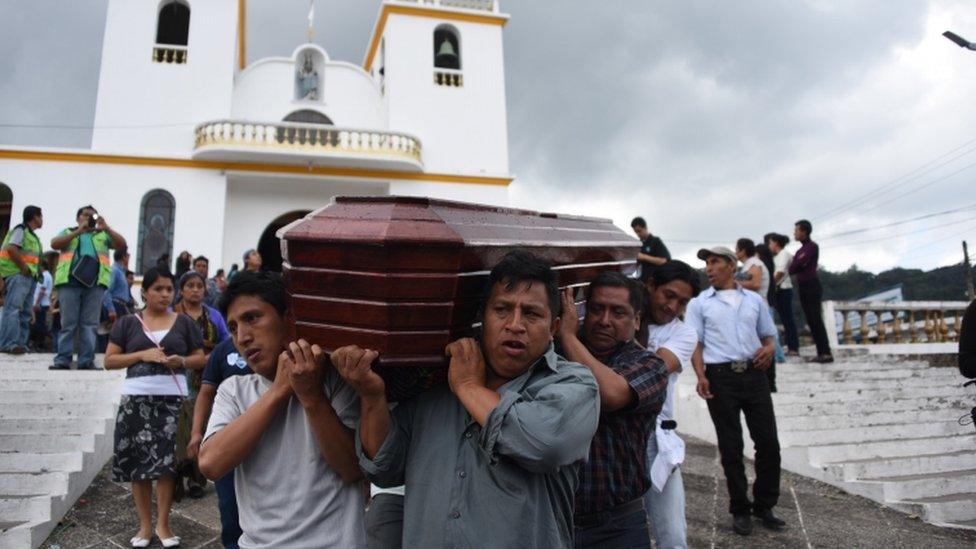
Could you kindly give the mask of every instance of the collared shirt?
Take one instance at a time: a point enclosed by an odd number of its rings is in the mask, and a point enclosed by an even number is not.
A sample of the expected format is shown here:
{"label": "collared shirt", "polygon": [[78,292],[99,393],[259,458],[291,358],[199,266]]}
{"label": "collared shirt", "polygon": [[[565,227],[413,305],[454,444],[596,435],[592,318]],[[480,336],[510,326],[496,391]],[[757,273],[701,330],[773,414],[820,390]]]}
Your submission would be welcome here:
{"label": "collared shirt", "polygon": [[107,293],[111,299],[115,299],[129,303],[133,301],[129,287],[126,279],[125,268],[117,262],[112,266],[110,282]]}
{"label": "collared shirt", "polygon": [[749,360],[762,345],[761,338],[774,336],[776,332],[766,301],[755,292],[744,290],[737,284],[735,290],[739,297],[738,304],[735,308],[719,297],[714,287],[707,289],[689,303],[684,321],[696,330],[700,342],[704,345],[703,360],[707,364]]}
{"label": "collared shirt", "polygon": [[817,244],[810,239],[807,239],[793,257],[793,261],[789,268],[789,273],[795,276],[797,284],[801,284],[818,279],[818,272],[819,248]]}
{"label": "collared shirt", "polygon": [[[663,258],[667,260],[671,260],[671,255],[666,246],[660,238],[650,234],[646,239],[642,241],[641,253],[656,257]],[[648,263],[638,262],[638,272],[637,277],[641,280],[646,282],[651,276],[656,266]]]}
{"label": "collared shirt", "polygon": [[578,465],[586,456],[599,419],[599,395],[596,381],[587,368],[557,356],[551,345],[546,354],[529,371],[499,387],[500,401],[489,414],[484,428],[474,421],[454,394],[446,387],[432,389],[394,408],[389,434],[372,461],[363,454],[359,433],[356,440],[361,466],[369,481],[381,487],[407,485],[403,526],[403,547],[504,547],[537,548],[570,547],[572,540],[573,495],[578,483]]}
{"label": "collared shirt", "polygon": [[634,397],[631,405],[619,410],[601,412],[599,426],[590,446],[589,458],[580,470],[580,485],[575,497],[575,512],[579,515],[598,513],[639,498],[645,493],[649,485],[646,460],[647,438],[654,428],[656,414],[660,411],[667,393],[667,371],[665,363],[653,353],[631,340],[620,345],[604,363],[627,381]]}

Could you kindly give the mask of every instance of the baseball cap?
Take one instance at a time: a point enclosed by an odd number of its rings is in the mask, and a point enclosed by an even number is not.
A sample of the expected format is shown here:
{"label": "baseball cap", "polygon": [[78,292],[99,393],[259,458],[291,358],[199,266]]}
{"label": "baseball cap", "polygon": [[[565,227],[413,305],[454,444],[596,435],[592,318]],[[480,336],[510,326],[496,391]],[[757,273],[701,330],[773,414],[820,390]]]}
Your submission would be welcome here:
{"label": "baseball cap", "polygon": [[713,256],[718,256],[723,257],[735,264],[738,260],[736,255],[730,248],[723,246],[716,246],[711,248],[702,248],[697,253],[697,257],[702,260],[707,260],[708,257]]}

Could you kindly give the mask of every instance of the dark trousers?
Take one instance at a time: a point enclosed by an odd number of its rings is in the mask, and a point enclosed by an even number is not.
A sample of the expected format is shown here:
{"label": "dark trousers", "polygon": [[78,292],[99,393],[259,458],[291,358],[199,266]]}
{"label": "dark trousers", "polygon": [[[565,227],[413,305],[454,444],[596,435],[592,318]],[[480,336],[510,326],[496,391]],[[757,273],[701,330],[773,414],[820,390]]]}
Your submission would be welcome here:
{"label": "dark trousers", "polygon": [[221,522],[221,542],[226,549],[238,549],[238,541],[243,532],[239,524],[238,508],[236,500],[236,492],[234,486],[234,474],[233,470],[214,482],[218,500],[218,505]]}
{"label": "dark trousers", "polygon": [[403,513],[404,496],[387,493],[381,493],[373,497],[366,511],[364,519],[366,532],[366,549],[400,549],[402,545]]}
{"label": "dark trousers", "polygon": [[574,548],[579,549],[589,548],[596,549],[614,549],[618,548],[639,549],[651,549],[651,541],[646,512],[642,507],[629,514],[616,518],[608,517],[605,522],[584,528],[574,527]]}
{"label": "dark trousers", "polygon": [[799,345],[798,331],[793,313],[793,299],[794,293],[792,288],[777,290],[775,296],[775,308],[784,327],[786,347],[791,351],[798,351]]}
{"label": "dark trousers", "polygon": [[818,278],[814,280],[798,284],[798,289],[801,305],[817,349],[817,355],[830,355],[831,351],[822,316],[822,287]]}
{"label": "dark trousers", "polygon": [[[718,371],[706,368],[706,374],[713,398],[706,401],[715,428],[730,501],[729,509],[731,514],[745,514],[754,509],[772,509],[778,501],[780,474],[780,450],[774,412],[766,374],[751,367],[744,372]],[[755,460],[756,480],[753,486],[753,503],[749,502],[747,481],[743,460],[743,438],[740,419],[740,411],[744,413],[749,432],[755,446]]]}

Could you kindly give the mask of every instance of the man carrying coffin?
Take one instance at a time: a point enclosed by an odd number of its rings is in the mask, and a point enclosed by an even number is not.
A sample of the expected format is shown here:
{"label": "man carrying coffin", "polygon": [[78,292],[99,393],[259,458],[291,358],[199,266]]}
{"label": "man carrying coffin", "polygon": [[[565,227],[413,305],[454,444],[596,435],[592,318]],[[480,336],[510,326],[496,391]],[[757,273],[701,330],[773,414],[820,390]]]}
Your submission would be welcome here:
{"label": "man carrying coffin", "polygon": [[642,497],[650,485],[646,461],[647,437],[653,433],[655,416],[660,411],[666,395],[668,380],[665,362],[635,341],[635,333],[640,324],[644,290],[642,286],[617,272],[606,272],[597,276],[587,288],[582,330],[578,333],[578,318],[571,290],[563,292],[563,321],[559,331],[559,339],[564,355],[588,367],[598,382],[601,402],[601,413],[599,427],[590,447],[589,458],[581,469],[581,482],[575,498],[575,547],[611,547],[650,548],[650,536]]}
{"label": "man carrying coffin", "polygon": [[383,379],[370,368],[379,353],[352,346],[340,348],[331,355],[333,364],[361,398],[361,423],[356,437],[361,466],[370,481],[382,487],[407,484],[403,530],[403,547],[567,547],[572,544],[573,496],[578,483],[578,464],[585,459],[599,420],[599,395],[596,382],[587,368],[557,356],[553,348],[553,337],[559,327],[560,301],[555,275],[547,263],[526,252],[511,252],[490,272],[488,296],[483,306],[483,333],[481,341],[467,338],[450,343],[445,351],[450,358],[448,386],[431,390],[388,411]]}

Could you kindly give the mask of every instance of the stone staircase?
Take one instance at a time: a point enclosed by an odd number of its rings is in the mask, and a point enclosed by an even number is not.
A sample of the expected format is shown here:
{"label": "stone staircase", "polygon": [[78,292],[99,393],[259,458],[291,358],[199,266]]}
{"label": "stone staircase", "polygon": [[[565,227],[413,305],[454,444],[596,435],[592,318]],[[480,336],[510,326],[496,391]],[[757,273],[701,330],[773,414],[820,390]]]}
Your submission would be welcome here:
{"label": "stone staircase", "polygon": [[17,357],[0,354],[0,547],[14,549],[39,547],[112,455],[114,423],[123,371],[48,371],[54,355],[30,354]]}
{"label": "stone staircase", "polygon": [[[958,422],[976,403],[976,390],[962,388],[964,380],[954,368],[929,366],[928,362],[866,353],[843,357],[833,364],[821,365],[796,361],[777,365],[778,393],[773,395],[784,468],[819,480],[921,518],[933,524],[976,529],[976,427]],[[694,372],[683,373],[676,391],[679,430],[714,443],[715,433],[704,401],[696,395]],[[752,444],[743,421],[745,446],[751,458]]]}

